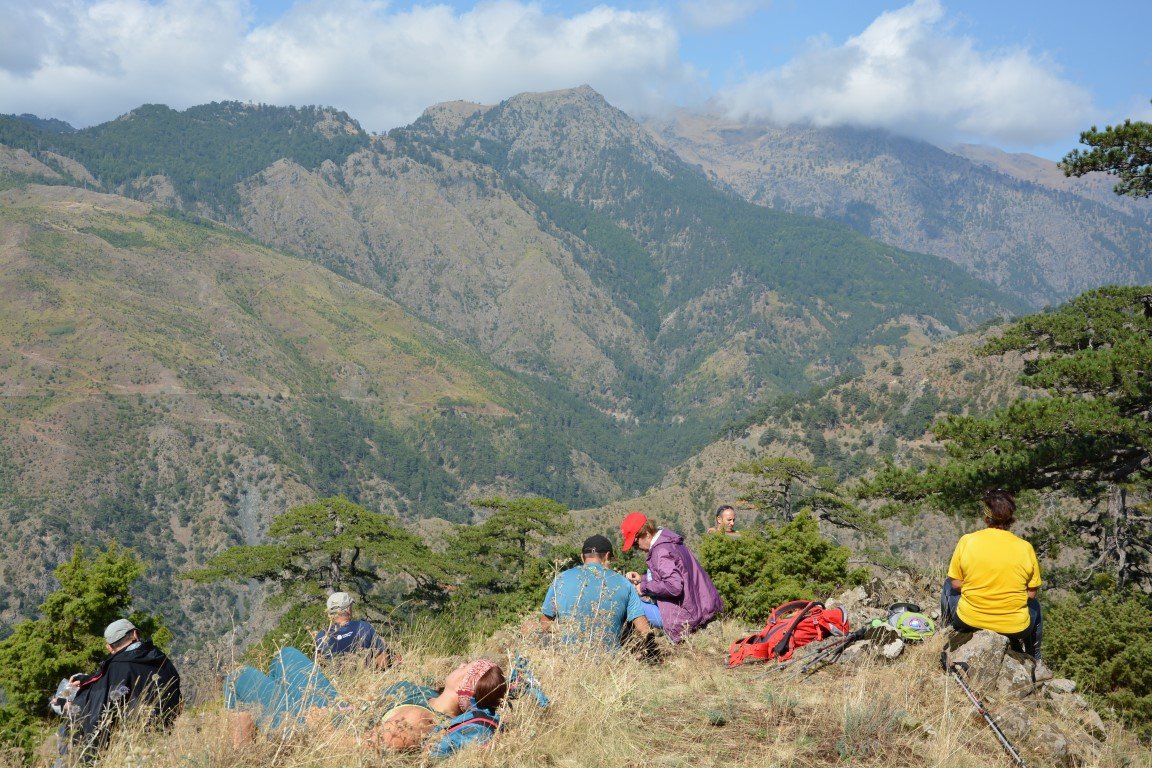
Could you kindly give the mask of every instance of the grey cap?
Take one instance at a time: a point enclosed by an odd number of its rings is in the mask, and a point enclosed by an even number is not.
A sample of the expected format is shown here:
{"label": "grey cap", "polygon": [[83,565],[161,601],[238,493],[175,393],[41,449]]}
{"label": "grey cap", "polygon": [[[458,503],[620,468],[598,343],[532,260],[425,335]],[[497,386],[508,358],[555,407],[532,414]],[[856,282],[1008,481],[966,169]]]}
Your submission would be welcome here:
{"label": "grey cap", "polygon": [[353,605],[353,599],[351,595],[345,592],[335,592],[327,598],[327,608],[328,612],[342,612],[347,610]]}
{"label": "grey cap", "polygon": [[126,619],[118,619],[107,626],[104,632],[104,639],[108,645],[116,645],[127,635],[138,628],[133,623]]}

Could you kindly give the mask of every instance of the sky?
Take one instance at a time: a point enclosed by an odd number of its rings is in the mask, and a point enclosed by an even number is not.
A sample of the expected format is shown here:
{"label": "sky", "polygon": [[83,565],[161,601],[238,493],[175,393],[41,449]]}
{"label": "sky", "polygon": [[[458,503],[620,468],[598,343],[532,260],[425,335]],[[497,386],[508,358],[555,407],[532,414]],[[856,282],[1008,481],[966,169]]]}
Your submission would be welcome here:
{"label": "sky", "polygon": [[407,124],[433,103],[459,99],[491,105],[518,93],[591,85],[616,106],[635,116],[660,115],[677,106],[740,120],[827,126],[850,125],[887,129],[945,146],[966,141],[1058,159],[1078,144],[1079,131],[1128,119],[1152,120],[1152,48],[1142,41],[1152,22],[1152,1],[1112,0],[1094,14],[1087,3],[1064,0],[631,0],[539,0],[429,1],[345,0],[0,0],[0,113],[55,117],[81,128],[111,120],[146,102],[181,108],[220,100],[337,107],[374,133]]}

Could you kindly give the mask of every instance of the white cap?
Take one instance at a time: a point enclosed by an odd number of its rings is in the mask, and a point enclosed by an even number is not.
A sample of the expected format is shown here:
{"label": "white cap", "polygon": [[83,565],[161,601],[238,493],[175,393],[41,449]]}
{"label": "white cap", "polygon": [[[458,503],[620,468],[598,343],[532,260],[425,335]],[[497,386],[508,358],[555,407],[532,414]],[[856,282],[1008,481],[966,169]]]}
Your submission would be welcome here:
{"label": "white cap", "polygon": [[335,592],[327,598],[327,609],[329,613],[336,612],[342,612],[347,610],[353,605],[353,599],[351,595],[345,592]]}
{"label": "white cap", "polygon": [[108,645],[116,645],[127,635],[131,632],[137,629],[133,623],[126,619],[118,619],[107,626],[104,632],[104,639]]}

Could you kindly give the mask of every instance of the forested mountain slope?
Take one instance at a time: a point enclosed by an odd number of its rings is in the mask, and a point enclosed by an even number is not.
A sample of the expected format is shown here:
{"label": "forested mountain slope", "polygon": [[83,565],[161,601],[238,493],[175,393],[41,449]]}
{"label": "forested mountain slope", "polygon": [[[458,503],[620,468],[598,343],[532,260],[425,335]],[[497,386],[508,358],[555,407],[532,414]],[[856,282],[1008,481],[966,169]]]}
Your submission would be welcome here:
{"label": "forested mountain slope", "polygon": [[[1017,311],[1024,305],[973,280],[944,261],[890,249],[836,224],[765,210],[712,187],[702,174],[653,141],[643,128],[587,87],[544,94],[522,94],[492,108],[456,104],[434,107],[411,127],[370,138],[348,116],[325,110],[282,110],[233,104],[206,105],[181,113],[150,105],[120,120],[71,135],[39,133],[27,123],[5,122],[0,139],[43,154],[47,145],[96,170],[101,183],[128,194],[210,214],[381,292],[459,336],[496,362],[548,381],[624,421],[666,425],[685,422],[683,445],[699,445],[709,428],[744,409],[749,399],[790,390],[846,369],[899,316],[930,316],[953,332],[993,314]],[[213,146],[214,154],[177,151]]]}
{"label": "forested mountain slope", "polygon": [[[761,513],[739,500],[758,479],[736,469],[740,464],[766,457],[791,457],[829,470],[830,475],[846,487],[889,462],[904,466],[919,466],[943,454],[929,430],[934,421],[950,413],[985,414],[1029,393],[1019,380],[1024,363],[1019,355],[985,357],[974,354],[995,329],[941,341],[917,333],[902,352],[878,346],[862,374],[767,403],[727,429],[722,437],[666,475],[661,484],[643,496],[578,513],[588,527],[610,530],[628,509],[640,509],[694,537],[711,525],[718,504],[737,504],[740,526],[751,525]],[[885,537],[870,540],[853,531],[822,523],[822,530],[861,553],[866,551],[928,566],[945,561],[965,521],[936,516],[884,520]],[[813,489],[797,482],[792,491],[798,508]]]}
{"label": "forested mountain slope", "polygon": [[954,332],[979,318],[1020,307],[1012,299],[989,290],[943,261],[887,248],[833,223],[766,210],[713,187],[701,173],[655,142],[642,127],[586,87],[566,91],[520,95],[489,109],[441,104],[411,126],[391,133],[395,141],[493,168],[537,211],[542,224],[567,241],[584,244],[576,252],[587,274],[645,334],[654,363],[655,383],[668,387],[662,406],[674,416],[706,410],[740,412],[749,399],[789,390],[843,371],[900,317],[931,317]]}
{"label": "forested mountain slope", "polygon": [[[227,611],[206,610],[211,595],[171,584],[172,575],[232,542],[258,543],[270,518],[297,503],[338,493],[409,520],[430,516],[469,520],[468,499],[482,493],[543,494],[588,504],[621,493],[614,476],[633,483],[638,459],[624,453],[608,418],[572,400],[556,399],[532,381],[495,367],[475,351],[408,313],[393,301],[305,260],[272,251],[227,228],[185,220],[141,202],[66,186],[34,184],[7,174],[0,195],[0,519],[2,524],[0,618],[11,619],[38,603],[51,571],[35,564],[62,560],[75,544],[104,545],[113,541],[137,549],[149,564],[150,596],[168,612],[210,622],[228,619]],[[16,165],[36,172],[35,160]]]}
{"label": "forested mountain slope", "polygon": [[844,222],[866,235],[899,247],[943,257],[1037,306],[1055,304],[1089,288],[1109,283],[1130,284],[1152,280],[1152,203],[1117,200],[1108,181],[1064,179],[1054,164],[975,147],[958,148],[955,155],[928,144],[873,130],[766,125],[684,114],[649,126],[668,146],[750,201],[778,210],[806,213]]}

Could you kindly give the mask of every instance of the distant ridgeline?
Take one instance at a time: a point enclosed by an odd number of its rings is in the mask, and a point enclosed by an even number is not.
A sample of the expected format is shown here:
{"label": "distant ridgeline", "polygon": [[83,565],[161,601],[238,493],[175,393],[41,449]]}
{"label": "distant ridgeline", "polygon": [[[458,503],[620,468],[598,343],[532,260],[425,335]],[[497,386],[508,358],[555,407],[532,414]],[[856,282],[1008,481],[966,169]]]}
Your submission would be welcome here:
{"label": "distant ridgeline", "polygon": [[198,106],[179,112],[162,105],[146,104],[116,120],[87,129],[76,130],[59,120],[44,120],[31,116],[0,116],[0,143],[39,152],[53,152],[78,161],[111,192],[135,181],[158,175],[166,176],[186,204],[203,204],[223,214],[234,215],[241,201],[234,185],[284,157],[306,168],[316,168],[326,159],[341,165],[350,154],[369,145],[369,136],[346,113],[315,107],[284,107],[226,102]]}

